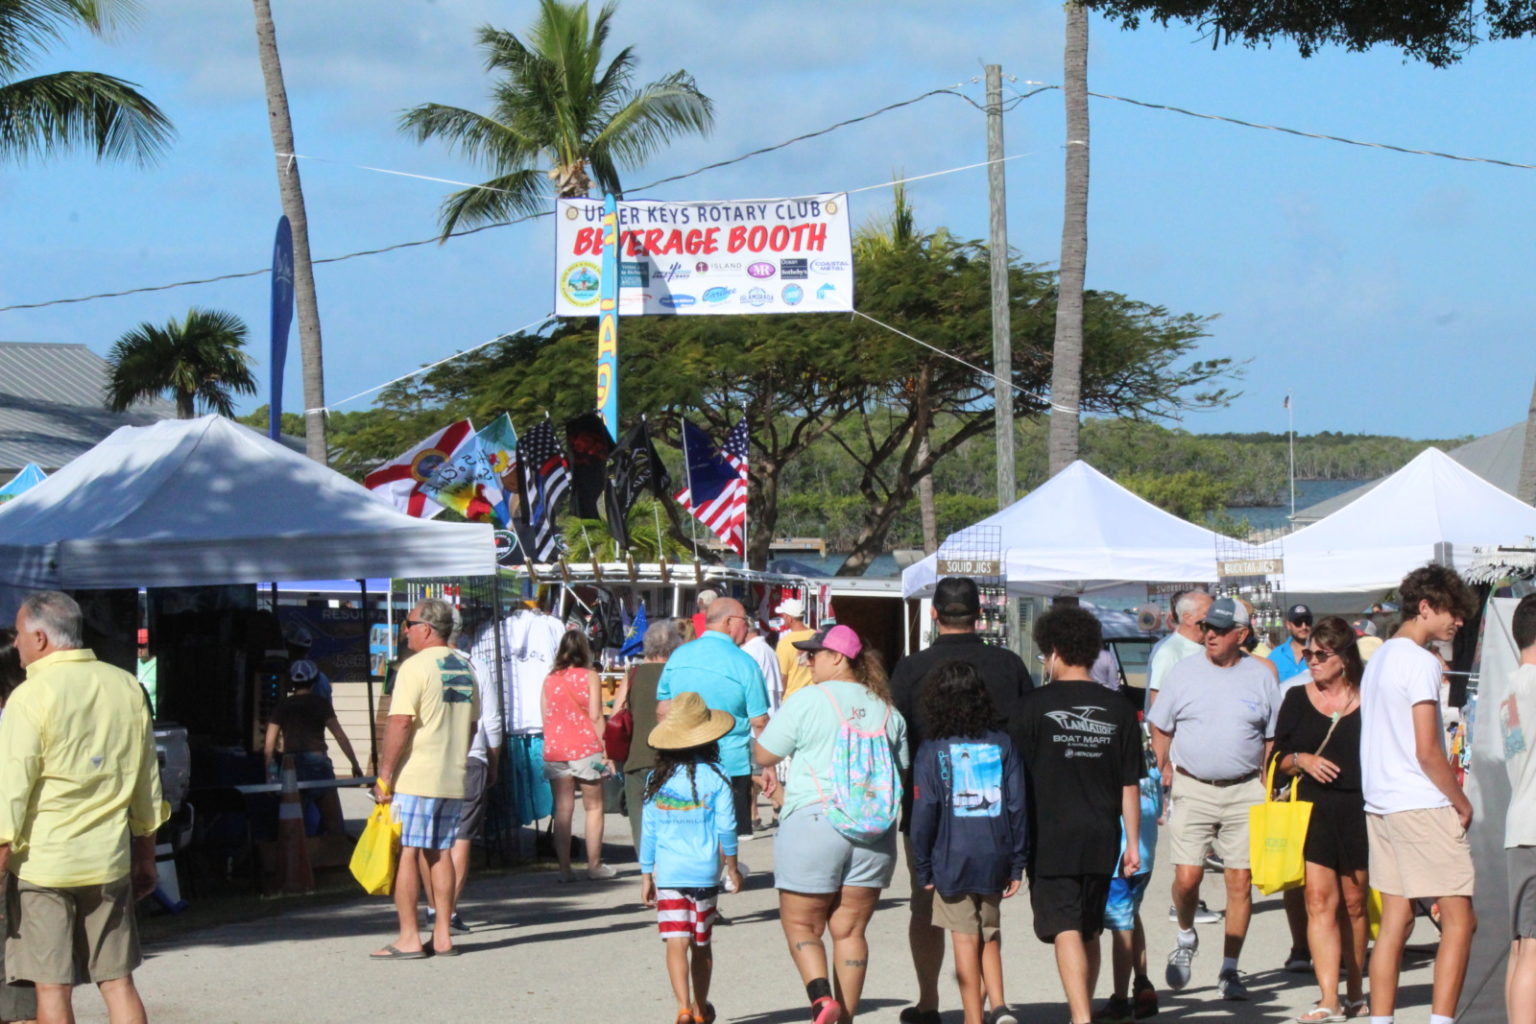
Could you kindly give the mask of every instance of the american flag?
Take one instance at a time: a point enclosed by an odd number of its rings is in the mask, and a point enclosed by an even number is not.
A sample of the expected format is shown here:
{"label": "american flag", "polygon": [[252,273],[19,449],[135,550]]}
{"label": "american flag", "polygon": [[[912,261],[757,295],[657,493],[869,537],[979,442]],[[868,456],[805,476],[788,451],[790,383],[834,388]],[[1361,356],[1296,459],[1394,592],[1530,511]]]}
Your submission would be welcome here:
{"label": "american flag", "polygon": [[543,420],[517,440],[518,462],[522,480],[526,514],[531,533],[530,544],[534,559],[545,562],[553,561],[561,552],[557,516],[561,501],[569,486],[569,474],[567,462],[550,421]]}
{"label": "american flag", "polygon": [[676,495],[677,502],[740,556],[745,557],[745,526],[748,492],[748,436],[747,422],[744,416],[728,434],[722,447],[716,453],[707,434],[687,420],[683,421],[684,454],[687,464],[686,487]]}

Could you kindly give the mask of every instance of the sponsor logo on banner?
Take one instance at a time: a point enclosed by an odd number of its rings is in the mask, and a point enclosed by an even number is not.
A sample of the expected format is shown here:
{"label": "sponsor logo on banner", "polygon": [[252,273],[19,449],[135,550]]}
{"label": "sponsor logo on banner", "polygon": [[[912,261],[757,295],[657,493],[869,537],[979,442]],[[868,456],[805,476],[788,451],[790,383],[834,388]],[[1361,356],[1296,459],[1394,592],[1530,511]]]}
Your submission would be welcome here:
{"label": "sponsor logo on banner", "polygon": [[649,280],[650,266],[647,261],[621,261],[620,266],[620,288],[643,288]]}
{"label": "sponsor logo on banner", "polygon": [[765,290],[758,287],[754,287],[741,297],[740,301],[754,307],[759,307],[773,303],[773,297]]}
{"label": "sponsor logo on banner", "polygon": [[514,557],[519,552],[516,537],[512,532],[504,530],[497,530],[492,533],[496,560],[499,564],[508,564],[514,561]]}
{"label": "sponsor logo on banner", "polygon": [[652,273],[652,279],[669,281],[686,279],[691,276],[691,271],[685,268],[678,262],[674,262],[664,269],[659,267]]}
{"label": "sponsor logo on banner", "polygon": [[808,276],[808,260],[803,258],[780,259],[780,277],[785,280],[805,280]]}
{"label": "sponsor logo on banner", "polygon": [[725,302],[734,293],[734,289],[723,287],[712,287],[704,292],[702,296],[702,302],[714,304]]}
{"label": "sponsor logo on banner", "polygon": [[771,277],[776,273],[776,269],[773,264],[765,262],[760,262],[749,265],[746,269],[747,273],[752,277],[761,279]]}
{"label": "sponsor logo on banner", "polygon": [[566,267],[560,276],[559,285],[561,293],[566,300],[573,305],[581,307],[593,306],[598,302],[600,290],[600,268],[595,264],[588,262],[577,262]]}
{"label": "sponsor logo on banner", "polygon": [[815,294],[817,300],[823,301],[836,296],[836,287],[829,282],[818,287]]}
{"label": "sponsor logo on banner", "polygon": [[686,294],[669,294],[660,297],[659,302],[662,306],[670,308],[679,308],[694,305],[697,300],[694,295]]}
{"label": "sponsor logo on banner", "polygon": [[696,273],[702,275],[708,272],[710,268],[709,263],[702,261],[696,263],[694,269]]}
{"label": "sponsor logo on banner", "polygon": [[804,299],[804,291],[800,285],[790,284],[783,288],[781,295],[785,303],[792,306],[797,305]]}
{"label": "sponsor logo on banner", "polygon": [[811,261],[810,268],[818,273],[841,273],[850,270],[850,262],[843,260],[818,260]]}

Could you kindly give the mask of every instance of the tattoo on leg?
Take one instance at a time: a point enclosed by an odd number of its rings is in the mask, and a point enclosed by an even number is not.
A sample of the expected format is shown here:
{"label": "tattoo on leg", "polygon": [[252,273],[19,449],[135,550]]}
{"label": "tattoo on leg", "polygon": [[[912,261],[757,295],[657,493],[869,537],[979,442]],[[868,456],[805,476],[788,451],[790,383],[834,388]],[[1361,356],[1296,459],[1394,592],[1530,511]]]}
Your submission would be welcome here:
{"label": "tattoo on leg", "polygon": [[849,967],[857,967],[859,968],[866,967],[868,962],[866,957],[862,959],[845,959],[844,964]]}
{"label": "tattoo on leg", "polygon": [[803,940],[795,943],[794,942],[793,949],[798,950],[803,948],[822,945],[819,940]]}

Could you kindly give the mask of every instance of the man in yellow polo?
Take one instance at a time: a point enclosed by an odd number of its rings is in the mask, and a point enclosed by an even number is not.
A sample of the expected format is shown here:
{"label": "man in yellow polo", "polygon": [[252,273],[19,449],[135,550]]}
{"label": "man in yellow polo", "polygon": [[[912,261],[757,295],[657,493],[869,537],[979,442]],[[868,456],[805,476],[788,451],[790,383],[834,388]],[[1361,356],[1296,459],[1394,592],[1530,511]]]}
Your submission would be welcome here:
{"label": "man in yellow polo", "polygon": [[83,645],[81,608],[67,594],[49,590],[28,595],[16,616],[16,645],[28,678],[10,695],[0,727],[0,868],[17,877],[7,928],[6,979],[34,982],[41,1024],[72,1021],[72,986],[79,971],[98,985],[113,1024],[136,1024],[147,1019],[131,975],[141,961],[133,903],[155,888],[154,833],[165,819],[151,716],[145,694],[134,675],[101,662]]}

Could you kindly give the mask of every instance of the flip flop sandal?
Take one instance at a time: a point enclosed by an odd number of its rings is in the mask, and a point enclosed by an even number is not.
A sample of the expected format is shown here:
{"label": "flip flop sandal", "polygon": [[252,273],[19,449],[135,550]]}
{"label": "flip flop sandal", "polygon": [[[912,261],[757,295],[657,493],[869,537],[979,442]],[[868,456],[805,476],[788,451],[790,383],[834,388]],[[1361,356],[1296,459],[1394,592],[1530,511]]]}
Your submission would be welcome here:
{"label": "flip flop sandal", "polygon": [[1301,1024],[1341,1024],[1348,1019],[1342,1012],[1332,1010],[1322,1005],[1318,1004],[1308,1011],[1300,1015],[1295,1019]]}
{"label": "flip flop sandal", "polygon": [[1367,999],[1363,998],[1362,999],[1346,1002],[1344,1010],[1346,1018],[1353,1019],[1368,1015],[1369,1004]]}
{"label": "flip flop sandal", "polygon": [[815,1015],[813,1019],[813,1024],[834,1024],[840,1019],[842,1012],[840,1004],[830,997],[823,997],[814,1004]]}
{"label": "flip flop sandal", "polygon": [[457,945],[444,950],[437,950],[432,943],[429,942],[424,945],[424,949],[427,954],[431,956],[442,957],[453,957],[461,955],[462,951]]}
{"label": "flip flop sandal", "polygon": [[419,951],[405,952],[399,950],[391,943],[385,947],[383,953],[371,953],[369,959],[377,961],[410,960],[426,959],[432,955],[429,950],[425,949]]}

